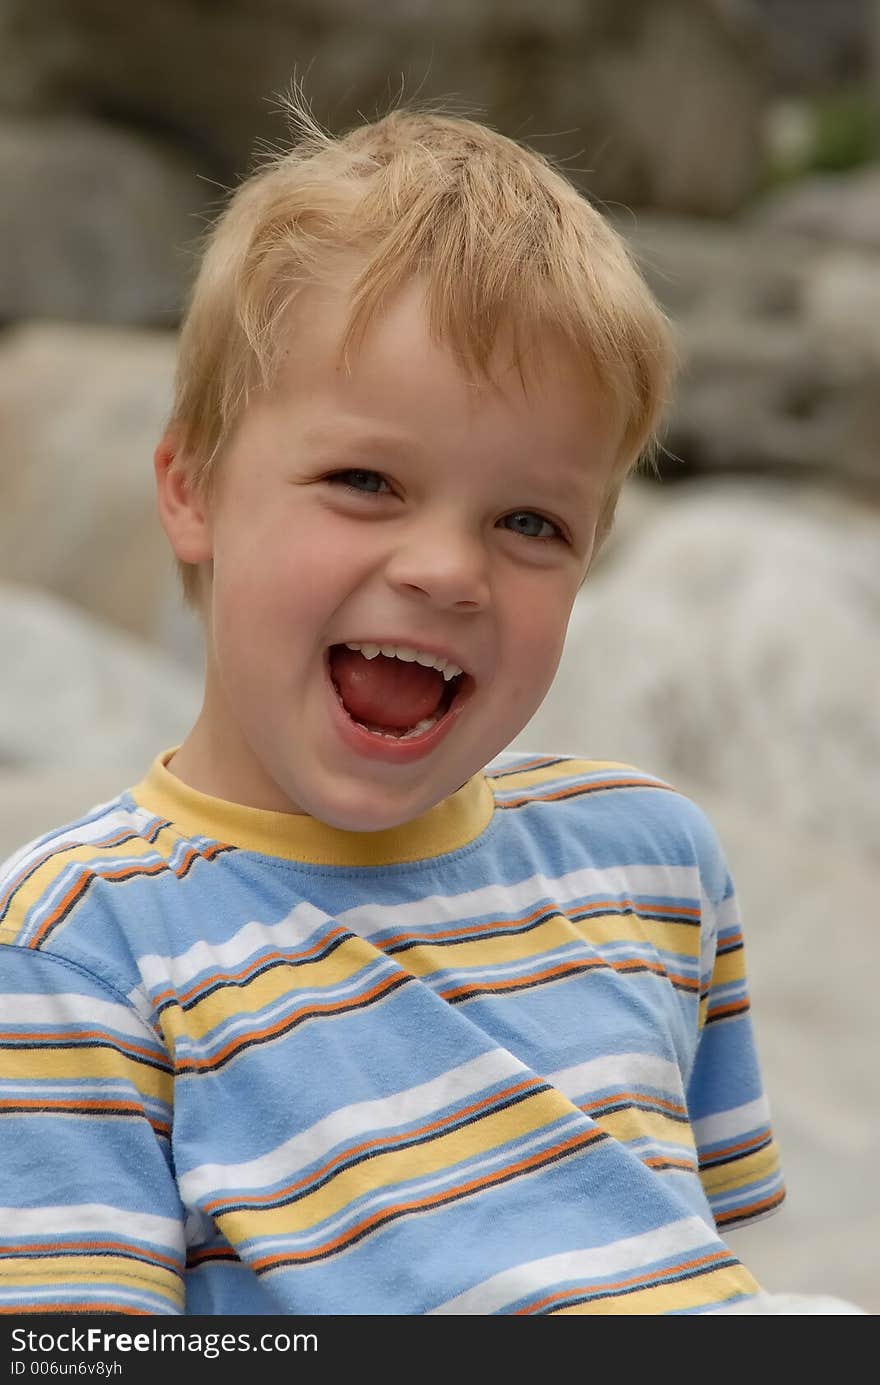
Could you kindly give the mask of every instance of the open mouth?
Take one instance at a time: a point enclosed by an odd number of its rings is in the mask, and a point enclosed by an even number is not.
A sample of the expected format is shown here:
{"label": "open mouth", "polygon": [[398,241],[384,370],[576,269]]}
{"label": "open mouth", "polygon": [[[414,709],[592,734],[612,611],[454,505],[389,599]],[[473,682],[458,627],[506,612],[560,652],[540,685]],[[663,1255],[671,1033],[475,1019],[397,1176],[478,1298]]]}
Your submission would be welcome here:
{"label": "open mouth", "polygon": [[338,701],[351,722],[374,736],[392,742],[413,741],[429,735],[468,699],[474,685],[472,676],[462,671],[446,681],[436,669],[414,668],[412,664],[379,654],[373,661],[354,659],[347,646],[333,645],[325,652],[327,671]]}

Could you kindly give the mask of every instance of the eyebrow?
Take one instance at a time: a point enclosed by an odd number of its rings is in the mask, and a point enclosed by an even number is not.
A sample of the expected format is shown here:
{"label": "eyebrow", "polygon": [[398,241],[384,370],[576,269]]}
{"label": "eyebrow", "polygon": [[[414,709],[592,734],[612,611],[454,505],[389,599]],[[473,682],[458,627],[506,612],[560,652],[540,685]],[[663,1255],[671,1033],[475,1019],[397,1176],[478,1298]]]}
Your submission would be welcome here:
{"label": "eyebrow", "polygon": [[402,456],[416,452],[422,453],[425,449],[422,443],[399,434],[374,428],[362,429],[317,425],[305,431],[303,437],[307,445],[321,451],[337,451],[342,450],[353,453],[365,453]]}

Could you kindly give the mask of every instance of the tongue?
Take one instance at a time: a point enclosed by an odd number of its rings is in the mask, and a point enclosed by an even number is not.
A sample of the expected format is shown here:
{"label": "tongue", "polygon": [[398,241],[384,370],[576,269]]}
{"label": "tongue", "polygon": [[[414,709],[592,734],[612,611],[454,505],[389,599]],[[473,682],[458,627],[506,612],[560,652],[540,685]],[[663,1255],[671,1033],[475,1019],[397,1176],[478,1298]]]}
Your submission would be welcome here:
{"label": "tongue", "polygon": [[332,676],[349,714],[361,721],[396,730],[407,729],[438,711],[445,687],[445,681],[438,670],[380,654],[368,661],[361,653],[342,646],[333,646],[330,657]]}

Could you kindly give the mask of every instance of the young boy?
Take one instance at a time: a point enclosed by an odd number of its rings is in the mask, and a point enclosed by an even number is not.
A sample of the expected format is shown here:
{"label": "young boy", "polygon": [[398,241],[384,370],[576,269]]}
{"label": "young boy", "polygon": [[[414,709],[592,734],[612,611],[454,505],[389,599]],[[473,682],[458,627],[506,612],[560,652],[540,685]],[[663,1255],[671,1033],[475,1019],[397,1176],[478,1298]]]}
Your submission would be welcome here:
{"label": "young boy", "polygon": [[[227,1314],[648,1314],[746,1311],[760,1291],[721,1235],[776,1208],[784,1195],[753,1043],[736,898],[714,830],[695,804],[652,775],[619,763],[502,752],[541,704],[556,670],[573,601],[611,524],[622,480],[653,447],[673,368],[668,326],[613,229],[544,158],[466,118],[400,110],[333,140],[299,111],[299,143],[244,184],[213,231],[183,329],[174,415],[154,457],[160,516],[206,638],[203,710],[181,746],[161,753],[139,785],[21,849],[0,873],[3,1155],[2,1307],[7,1311]],[[584,677],[614,677],[599,661]]]}

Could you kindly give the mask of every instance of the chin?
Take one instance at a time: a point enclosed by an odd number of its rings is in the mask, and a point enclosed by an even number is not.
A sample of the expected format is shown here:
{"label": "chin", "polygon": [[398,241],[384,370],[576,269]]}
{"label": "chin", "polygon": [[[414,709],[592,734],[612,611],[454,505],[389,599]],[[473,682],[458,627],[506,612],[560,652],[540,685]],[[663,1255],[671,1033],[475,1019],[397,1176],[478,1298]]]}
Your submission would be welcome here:
{"label": "chin", "polygon": [[349,811],[329,812],[314,815],[316,819],[328,827],[345,832],[360,833],[380,832],[397,828],[419,816],[418,813],[402,815],[391,814],[384,816],[377,814],[374,807],[361,813]]}
{"label": "chin", "polygon": [[317,820],[332,828],[353,833],[379,832],[400,827],[419,817],[435,805],[431,803],[408,806],[404,804],[384,805],[377,801],[376,787],[374,784],[362,805],[352,802],[350,795],[343,804],[334,805],[326,803],[316,806],[312,814]]}

